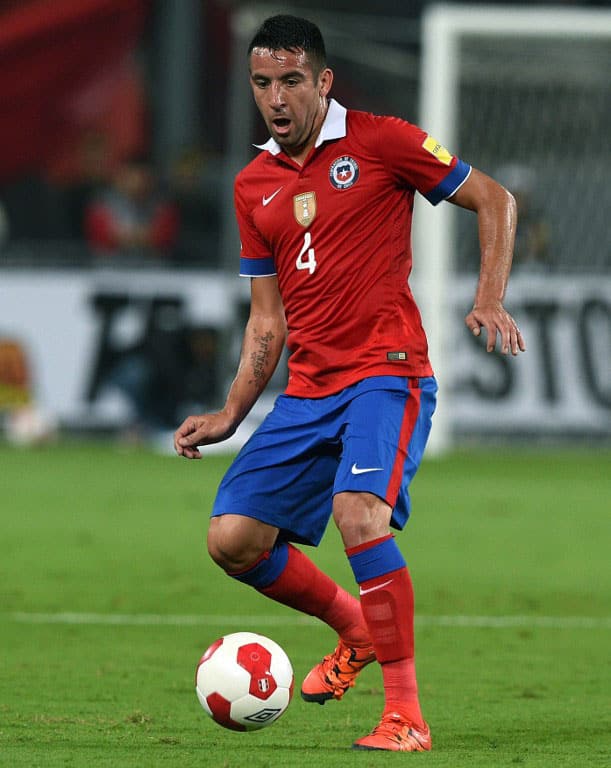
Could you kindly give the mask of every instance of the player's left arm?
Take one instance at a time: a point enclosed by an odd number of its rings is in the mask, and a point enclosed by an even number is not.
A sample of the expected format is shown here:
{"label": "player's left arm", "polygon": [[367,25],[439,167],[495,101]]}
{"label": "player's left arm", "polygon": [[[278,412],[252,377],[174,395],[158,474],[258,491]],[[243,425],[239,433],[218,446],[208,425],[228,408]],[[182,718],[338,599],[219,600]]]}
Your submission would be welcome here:
{"label": "player's left arm", "polygon": [[465,323],[474,335],[479,336],[483,328],[487,335],[487,351],[494,351],[498,335],[500,335],[502,353],[515,355],[526,349],[524,340],[513,318],[504,308],[503,303],[512,263],[517,217],[516,203],[511,193],[487,175],[473,168],[468,178],[448,200],[456,205],[476,212],[478,219],[479,239],[481,256],[480,273],[473,308],[466,316]]}

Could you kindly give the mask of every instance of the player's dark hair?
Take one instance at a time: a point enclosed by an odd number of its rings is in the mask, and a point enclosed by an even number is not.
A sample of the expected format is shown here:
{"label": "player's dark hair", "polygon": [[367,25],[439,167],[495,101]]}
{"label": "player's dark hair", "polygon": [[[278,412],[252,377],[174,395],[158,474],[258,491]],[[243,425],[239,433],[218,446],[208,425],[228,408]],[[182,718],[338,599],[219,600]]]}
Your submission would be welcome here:
{"label": "player's dark hair", "polygon": [[307,55],[313,70],[315,77],[326,67],[326,52],[323,37],[318,27],[308,20],[290,15],[276,15],[265,20],[255,34],[248,48],[248,57],[252,52],[254,48],[264,48],[276,52],[280,50],[287,50],[293,52],[304,51]]}

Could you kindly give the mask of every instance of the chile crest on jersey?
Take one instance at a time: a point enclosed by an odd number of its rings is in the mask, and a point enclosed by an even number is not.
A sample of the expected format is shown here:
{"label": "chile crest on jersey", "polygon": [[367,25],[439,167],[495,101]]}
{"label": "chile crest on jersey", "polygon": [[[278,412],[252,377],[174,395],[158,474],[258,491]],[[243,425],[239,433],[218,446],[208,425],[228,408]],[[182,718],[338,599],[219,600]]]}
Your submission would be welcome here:
{"label": "chile crest on jersey", "polygon": [[357,181],[359,177],[359,166],[355,159],[346,155],[336,159],[331,165],[329,171],[329,178],[332,186],[339,190],[347,189],[353,186]]}

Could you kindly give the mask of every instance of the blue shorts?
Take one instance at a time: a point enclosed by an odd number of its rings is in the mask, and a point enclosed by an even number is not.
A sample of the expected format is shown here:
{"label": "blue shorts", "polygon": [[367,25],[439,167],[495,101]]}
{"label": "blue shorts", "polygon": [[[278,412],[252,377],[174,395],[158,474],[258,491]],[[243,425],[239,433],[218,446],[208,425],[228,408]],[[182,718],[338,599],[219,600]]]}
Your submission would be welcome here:
{"label": "blue shorts", "polygon": [[410,514],[409,485],[420,463],[429,433],[436,400],[437,385],[434,377],[414,378],[382,376],[365,379],[336,394],[317,399],[306,399],[283,395],[278,397],[272,410],[241,450],[221,482],[213,508],[212,517],[229,513],[252,517],[279,528],[284,539],[316,546],[320,542],[332,512],[333,494],[346,491],[373,493],[383,499],[393,508],[391,526],[402,530]]}

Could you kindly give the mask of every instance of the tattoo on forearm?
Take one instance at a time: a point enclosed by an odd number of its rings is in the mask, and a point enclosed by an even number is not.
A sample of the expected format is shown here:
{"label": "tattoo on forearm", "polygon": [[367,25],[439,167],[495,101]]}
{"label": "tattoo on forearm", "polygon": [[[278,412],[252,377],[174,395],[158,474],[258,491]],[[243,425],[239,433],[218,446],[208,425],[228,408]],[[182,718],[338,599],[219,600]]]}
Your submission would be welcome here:
{"label": "tattoo on forearm", "polygon": [[252,377],[248,382],[255,384],[257,387],[262,389],[265,385],[267,378],[266,370],[268,367],[271,353],[270,346],[274,338],[274,334],[270,331],[258,337],[256,329],[253,330],[258,348],[250,354],[250,359],[252,370]]}

